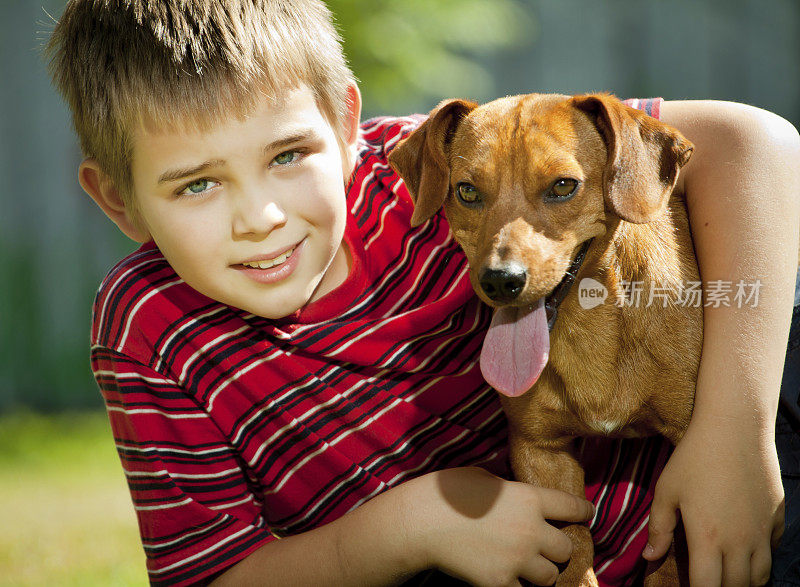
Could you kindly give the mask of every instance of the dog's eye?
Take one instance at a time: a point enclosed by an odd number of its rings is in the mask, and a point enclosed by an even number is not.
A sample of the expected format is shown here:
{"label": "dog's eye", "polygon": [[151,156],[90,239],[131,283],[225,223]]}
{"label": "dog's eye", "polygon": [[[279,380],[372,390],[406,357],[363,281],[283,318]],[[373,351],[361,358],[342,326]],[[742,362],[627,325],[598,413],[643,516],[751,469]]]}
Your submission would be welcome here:
{"label": "dog's eye", "polygon": [[465,203],[470,204],[474,204],[480,202],[480,195],[476,187],[471,184],[464,182],[456,184],[456,193],[459,199]]}
{"label": "dog's eye", "polygon": [[553,200],[564,200],[569,198],[574,195],[577,190],[579,183],[576,179],[562,178],[554,183],[547,195],[547,198]]}

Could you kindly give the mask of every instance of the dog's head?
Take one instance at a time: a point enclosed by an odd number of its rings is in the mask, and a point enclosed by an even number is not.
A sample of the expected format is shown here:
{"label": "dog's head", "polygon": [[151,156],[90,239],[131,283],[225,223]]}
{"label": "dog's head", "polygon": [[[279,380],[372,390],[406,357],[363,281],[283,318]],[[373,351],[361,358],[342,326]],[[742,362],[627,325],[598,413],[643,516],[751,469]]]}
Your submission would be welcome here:
{"label": "dog's head", "polygon": [[445,100],[431,112],[429,118],[389,154],[389,161],[405,181],[415,203],[412,225],[422,224],[443,206],[453,232],[468,257],[472,284],[478,294],[490,305],[529,306],[556,288],[582,244],[606,231],[607,214],[615,215],[628,222],[644,223],[663,213],[681,168],[688,160],[693,147],[678,131],[608,95],[564,96],[531,94],[500,99],[482,106],[462,100]]}

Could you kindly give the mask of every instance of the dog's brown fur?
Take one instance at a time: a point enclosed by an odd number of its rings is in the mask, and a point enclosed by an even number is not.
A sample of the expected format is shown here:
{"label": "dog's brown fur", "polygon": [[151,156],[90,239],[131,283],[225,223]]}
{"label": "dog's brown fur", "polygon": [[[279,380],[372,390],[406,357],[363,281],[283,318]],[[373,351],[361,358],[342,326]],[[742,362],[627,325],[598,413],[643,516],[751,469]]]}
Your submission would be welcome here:
{"label": "dog's brown fur", "polygon": [[[528,306],[551,292],[561,280],[583,242],[594,238],[574,285],[561,304],[550,338],[550,359],[533,388],[518,398],[500,396],[509,421],[512,465],[518,479],[584,496],[583,472],[573,451],[575,437],[602,435],[628,437],[662,434],[676,444],[690,421],[702,340],[702,307],[676,304],[674,297],[665,309],[659,301],[646,307],[650,286],[676,290],[684,283],[699,280],[684,200],[674,189],[680,168],[688,161],[693,147],[678,131],[606,95],[562,96],[533,94],[500,99],[482,106],[459,100],[441,102],[426,121],[390,154],[389,161],[403,178],[415,201],[414,224],[423,223],[443,206],[455,237],[467,255],[474,290],[490,305],[497,306],[482,290],[478,276],[485,267],[498,267],[512,260],[527,269],[528,279],[514,306]],[[592,568],[593,548],[587,526],[573,525],[565,528],[575,545],[571,561],[559,578],[558,585],[597,585]],[[588,276],[606,286],[610,300],[590,310],[580,308],[577,283]],[[550,202],[543,197],[558,178],[579,179],[580,190],[568,201]],[[677,569],[671,553],[663,565],[648,575],[648,585],[677,585]],[[453,194],[459,181],[477,186],[483,200],[479,207],[464,207]],[[645,283],[641,305],[614,305],[624,297],[623,281]]]}

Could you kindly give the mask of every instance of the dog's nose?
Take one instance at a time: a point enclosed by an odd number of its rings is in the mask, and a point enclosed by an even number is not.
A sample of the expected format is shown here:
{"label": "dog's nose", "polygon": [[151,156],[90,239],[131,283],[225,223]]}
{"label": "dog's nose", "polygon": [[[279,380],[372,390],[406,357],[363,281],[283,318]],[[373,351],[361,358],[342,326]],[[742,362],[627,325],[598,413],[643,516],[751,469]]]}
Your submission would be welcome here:
{"label": "dog's nose", "polygon": [[510,266],[502,269],[484,269],[479,276],[479,284],[487,296],[492,300],[496,302],[505,303],[512,301],[521,293],[525,285],[527,278],[526,271],[521,267]]}

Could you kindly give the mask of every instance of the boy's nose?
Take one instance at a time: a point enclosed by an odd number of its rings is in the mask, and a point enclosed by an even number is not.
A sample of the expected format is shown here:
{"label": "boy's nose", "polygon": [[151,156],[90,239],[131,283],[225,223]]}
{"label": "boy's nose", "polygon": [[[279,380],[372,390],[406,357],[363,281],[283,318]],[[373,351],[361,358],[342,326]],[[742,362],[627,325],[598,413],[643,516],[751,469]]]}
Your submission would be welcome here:
{"label": "boy's nose", "polygon": [[233,231],[235,236],[244,237],[255,235],[263,235],[286,223],[287,217],[285,212],[275,201],[262,197],[244,196],[237,204],[233,219]]}

